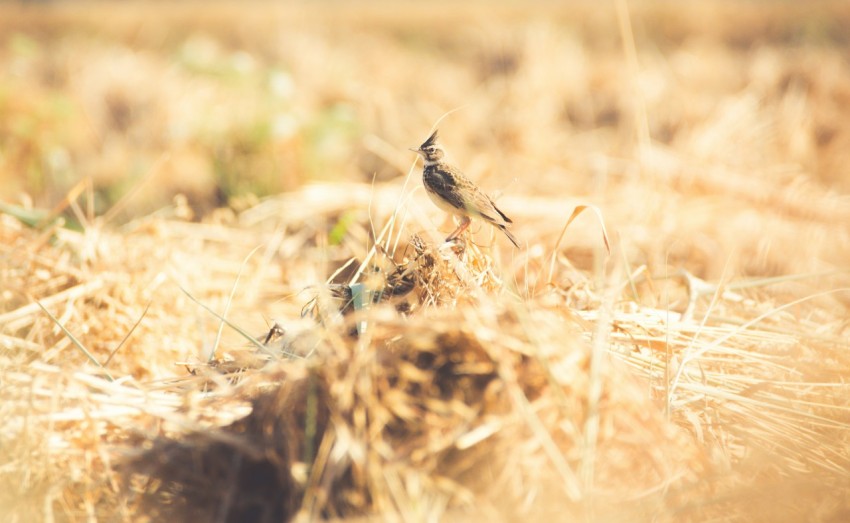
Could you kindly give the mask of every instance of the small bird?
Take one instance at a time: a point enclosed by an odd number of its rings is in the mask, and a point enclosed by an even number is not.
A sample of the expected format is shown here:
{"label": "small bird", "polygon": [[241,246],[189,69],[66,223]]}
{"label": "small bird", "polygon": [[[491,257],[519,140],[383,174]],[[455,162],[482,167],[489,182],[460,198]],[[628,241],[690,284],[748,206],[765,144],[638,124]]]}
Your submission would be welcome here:
{"label": "small bird", "polygon": [[446,238],[447,242],[455,239],[470,226],[471,217],[480,218],[501,230],[518,249],[520,247],[518,239],[508,230],[513,221],[496,207],[493,201],[484,193],[459,169],[447,163],[444,159],[445,153],[438,141],[438,132],[436,131],[417,149],[410,149],[423,157],[424,162],[423,175],[423,184],[429,197],[438,207],[451,214],[462,217],[458,228]]}

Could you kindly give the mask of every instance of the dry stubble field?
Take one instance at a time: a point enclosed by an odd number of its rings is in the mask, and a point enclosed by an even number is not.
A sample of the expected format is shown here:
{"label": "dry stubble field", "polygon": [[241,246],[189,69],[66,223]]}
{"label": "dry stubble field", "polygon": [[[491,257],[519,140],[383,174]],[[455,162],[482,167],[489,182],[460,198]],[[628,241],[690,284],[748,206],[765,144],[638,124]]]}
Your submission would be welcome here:
{"label": "dry stubble field", "polygon": [[[846,521],[850,516],[850,174],[850,37],[850,8],[840,2],[669,2],[554,3],[432,4],[103,3],[0,4],[0,514],[2,521],[275,521],[365,517],[397,521],[535,520],[634,521]],[[454,250],[440,245],[453,224],[426,199],[410,151],[446,113],[439,128],[451,156],[513,217],[522,250],[480,225]],[[353,282],[391,297],[373,306],[342,307]],[[588,210],[563,230],[578,205],[596,206],[609,234],[608,252],[598,217]]]}

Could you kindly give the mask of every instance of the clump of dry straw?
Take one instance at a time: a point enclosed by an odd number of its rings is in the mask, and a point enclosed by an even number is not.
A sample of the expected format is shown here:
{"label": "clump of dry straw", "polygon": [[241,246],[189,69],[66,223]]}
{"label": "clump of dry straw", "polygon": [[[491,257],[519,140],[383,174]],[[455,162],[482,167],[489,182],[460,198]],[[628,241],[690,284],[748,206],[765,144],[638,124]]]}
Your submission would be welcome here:
{"label": "clump of dry straw", "polygon": [[[467,240],[454,248],[414,235],[393,245],[389,226],[359,263],[332,262],[344,300],[322,300],[323,284],[284,300],[269,298],[287,293],[273,284],[313,263],[304,252],[318,252],[298,215],[284,223],[267,219],[288,204],[285,198],[265,202],[239,216],[220,215],[214,222],[190,223],[173,216],[142,219],[121,234],[94,221],[82,234],[55,225],[38,231],[3,215],[4,284],[2,394],[3,509],[14,522],[40,517],[150,518],[154,520],[274,521],[379,514],[410,519],[464,518],[484,514],[502,520],[570,514],[598,520],[699,519],[729,513],[787,515],[793,506],[768,501],[789,489],[800,489],[826,513],[840,512],[848,484],[848,392],[840,369],[848,364],[847,343],[821,321],[792,319],[793,304],[773,306],[742,296],[744,284],[715,287],[688,275],[654,283],[642,267],[624,277],[613,261],[607,277],[595,284],[564,263],[556,263],[551,281],[538,274],[532,287],[496,251]],[[320,214],[332,222],[354,202],[370,203],[379,214],[392,197],[391,188],[322,188]],[[259,315],[239,304],[270,304],[280,324],[256,347],[235,331],[251,330]],[[693,298],[669,309],[641,305],[632,295],[660,290]],[[346,306],[355,280],[379,294],[363,306]],[[309,202],[313,187],[290,197]],[[358,224],[348,234],[369,238]],[[425,224],[412,223],[405,230],[425,230]]]}

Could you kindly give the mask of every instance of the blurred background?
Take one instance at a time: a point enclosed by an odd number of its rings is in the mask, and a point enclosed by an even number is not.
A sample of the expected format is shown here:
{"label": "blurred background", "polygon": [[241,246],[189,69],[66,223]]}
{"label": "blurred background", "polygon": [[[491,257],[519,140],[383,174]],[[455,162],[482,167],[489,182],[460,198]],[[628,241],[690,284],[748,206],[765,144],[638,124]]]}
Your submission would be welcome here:
{"label": "blurred background", "polygon": [[[850,240],[830,228],[847,216],[850,154],[850,66],[848,62],[850,11],[847,2],[516,2],[272,2],[67,2],[8,2],[0,5],[0,199],[13,205],[52,208],[82,183],[93,188],[90,204],[99,215],[130,193],[119,214],[122,220],[157,211],[182,193],[198,218],[219,207],[246,208],[259,197],[289,191],[316,180],[402,183],[414,159],[407,147],[420,144],[440,117],[453,110],[439,125],[446,147],[464,170],[518,214],[535,213],[534,197],[566,195],[599,203],[610,221],[639,243],[642,237],[723,236],[718,219],[731,231],[752,230],[748,272],[768,273],[823,269],[810,261],[793,264],[762,241],[765,231],[850,246]],[[696,270],[706,277],[718,277],[728,246],[713,238],[702,253],[688,253]],[[809,228],[788,230],[782,222],[804,216]],[[528,216],[525,223],[546,223],[545,216]],[[557,209],[559,225],[569,209]],[[641,253],[650,260],[668,253]],[[510,197],[532,198],[510,205]]]}

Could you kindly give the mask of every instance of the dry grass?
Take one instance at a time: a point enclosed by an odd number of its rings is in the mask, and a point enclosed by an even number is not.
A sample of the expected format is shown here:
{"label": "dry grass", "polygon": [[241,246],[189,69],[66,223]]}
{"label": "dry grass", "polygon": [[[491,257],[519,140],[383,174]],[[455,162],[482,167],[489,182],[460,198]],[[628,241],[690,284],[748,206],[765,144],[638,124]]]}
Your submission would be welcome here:
{"label": "dry grass", "polygon": [[[390,14],[380,3],[362,7],[176,6],[135,4],[88,9],[0,7],[0,174],[5,208],[0,218],[0,509],[3,521],[273,521],[370,516],[393,521],[584,519],[590,521],[842,521],[850,517],[850,272],[847,100],[850,92],[845,5],[697,4],[629,4],[634,40],[623,43],[615,9],[546,6],[530,11],[508,4]],[[404,148],[420,142],[438,116],[458,107],[440,126],[458,162],[498,198],[527,248],[517,250],[482,226],[455,249],[440,242],[449,227],[424,196]],[[577,204],[598,206],[612,239],[610,255],[589,212],[579,217],[558,244],[562,227]],[[386,297],[366,307],[347,305],[354,281]],[[283,328],[265,341],[274,320]]]}

